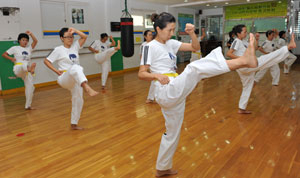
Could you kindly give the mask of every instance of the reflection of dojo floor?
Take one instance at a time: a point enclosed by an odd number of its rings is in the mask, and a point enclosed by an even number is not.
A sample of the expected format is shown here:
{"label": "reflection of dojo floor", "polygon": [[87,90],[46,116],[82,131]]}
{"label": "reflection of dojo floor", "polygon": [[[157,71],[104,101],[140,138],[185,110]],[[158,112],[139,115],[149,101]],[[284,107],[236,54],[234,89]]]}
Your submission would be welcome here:
{"label": "reflection of dojo floor", "polygon": [[[0,177],[88,177],[95,178],[102,177],[147,178],[154,177],[155,163],[161,136],[164,131],[164,120],[158,104],[144,104],[150,83],[138,80],[136,72],[110,77],[108,81],[108,91],[93,98],[85,95],[85,102],[81,119],[79,125],[87,129],[83,131],[70,131],[69,126],[70,122],[71,100],[68,90],[57,87],[49,87],[37,90],[34,96],[33,106],[39,109],[27,112],[23,111],[24,101],[24,94],[19,94],[2,97],[0,101]],[[269,72],[261,82],[254,89],[248,106],[254,113],[250,115],[237,115],[237,108],[242,85],[236,72],[232,72],[225,75],[202,81],[187,99],[185,118],[182,128],[181,139],[174,157],[174,168],[179,170],[179,175],[172,177],[243,178],[283,178],[300,176],[300,131],[298,126],[300,115],[300,64],[295,64],[289,76],[281,75],[280,85],[276,87],[271,87],[271,78]],[[100,80],[90,80],[91,86],[100,91]],[[294,105],[291,100],[294,82],[295,89]],[[26,133],[21,137],[15,137],[19,133]]]}

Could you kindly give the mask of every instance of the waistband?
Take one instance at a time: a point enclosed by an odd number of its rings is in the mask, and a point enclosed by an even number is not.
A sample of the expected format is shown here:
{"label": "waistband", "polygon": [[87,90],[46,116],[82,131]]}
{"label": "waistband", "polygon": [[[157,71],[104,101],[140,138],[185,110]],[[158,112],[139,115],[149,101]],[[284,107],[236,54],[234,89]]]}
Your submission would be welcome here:
{"label": "waistband", "polygon": [[13,65],[23,65],[23,63],[19,62],[18,62]]}
{"label": "waistband", "polygon": [[169,77],[177,77],[178,75],[178,73],[165,73],[161,75],[165,75]]}

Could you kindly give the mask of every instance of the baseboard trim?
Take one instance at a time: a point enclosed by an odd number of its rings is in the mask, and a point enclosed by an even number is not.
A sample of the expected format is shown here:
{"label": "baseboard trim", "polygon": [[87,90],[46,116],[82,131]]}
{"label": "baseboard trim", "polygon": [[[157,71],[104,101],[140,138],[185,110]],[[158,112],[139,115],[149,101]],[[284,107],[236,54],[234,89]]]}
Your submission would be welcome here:
{"label": "baseboard trim", "polygon": [[[8,95],[13,94],[24,92],[25,92],[25,87],[20,87],[22,88],[18,88],[6,90],[0,90],[0,96]],[[115,75],[122,74],[128,72],[136,71],[140,68],[138,67],[134,67],[136,68],[130,68],[118,71],[114,71],[109,73],[109,75]],[[50,81],[52,82],[47,82],[43,83],[35,84],[35,88],[40,88],[55,85],[57,85],[57,81]],[[87,79],[101,78],[101,73],[97,73],[99,74],[93,74],[85,76],[87,77]]]}

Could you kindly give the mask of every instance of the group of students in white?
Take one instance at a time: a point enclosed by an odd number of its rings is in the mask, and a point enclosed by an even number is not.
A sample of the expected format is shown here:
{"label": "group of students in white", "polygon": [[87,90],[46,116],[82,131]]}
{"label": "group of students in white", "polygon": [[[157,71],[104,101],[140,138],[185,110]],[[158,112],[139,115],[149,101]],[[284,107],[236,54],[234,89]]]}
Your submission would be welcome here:
{"label": "group of students in white", "polygon": [[[254,69],[238,69],[237,72],[239,75],[243,86],[243,90],[240,99],[239,104],[239,108],[238,113],[245,114],[249,114],[252,112],[246,109],[251,93],[254,84],[259,82],[263,77],[269,68],[272,76],[272,85],[277,86],[279,85],[280,73],[279,63],[284,61],[284,73],[287,74],[289,73],[291,66],[295,61],[298,58],[289,51],[285,56],[283,51],[287,43],[286,34],[285,30],[278,33],[278,31],[274,29],[275,30],[269,30],[265,33],[267,38],[260,47],[256,42],[256,48],[264,55],[258,56],[259,66]],[[247,36],[247,29],[245,25],[238,25],[233,28],[232,32],[236,37],[227,53],[227,56],[233,59],[243,55],[249,44],[248,43],[246,38]],[[258,32],[255,35],[256,41],[259,41],[260,36]],[[278,35],[279,35],[278,43],[275,39]]]}
{"label": "group of students in white", "polygon": [[[86,76],[84,74],[83,69],[80,65],[79,56],[79,51],[83,46],[87,38],[87,35],[77,29],[71,28],[62,28],[59,33],[63,45],[57,47],[45,58],[44,63],[46,66],[58,75],[57,83],[63,88],[68,89],[71,93],[72,97],[71,128],[74,130],[82,130],[83,128],[78,126],[78,121],[79,121],[83,105],[83,88],[91,97],[99,94],[88,85]],[[14,62],[13,70],[16,76],[21,78],[24,80],[26,101],[25,108],[27,110],[35,109],[31,107],[34,89],[33,79],[36,63],[32,63],[30,59],[31,54],[38,41],[34,35],[30,31],[26,31],[26,33],[19,34],[18,39],[19,46],[14,46],[12,47],[2,54],[2,56]],[[108,35],[104,33],[105,34],[101,34],[101,39],[93,42],[89,48],[95,54],[95,58],[98,63],[102,65],[102,89],[105,89],[105,86],[109,70],[109,62],[112,55],[120,49],[120,40],[116,47],[109,48],[116,45],[114,39],[110,36],[112,43],[108,42]],[[74,41],[74,32],[79,36],[79,40]],[[29,39],[30,35],[33,41],[31,45],[28,45]],[[54,61],[59,65],[57,70],[53,65]],[[13,57],[9,56],[13,54]]]}
{"label": "group of students in white", "polygon": [[[172,169],[173,157],[179,141],[181,126],[184,118],[185,102],[186,98],[193,90],[202,79],[211,77],[236,70],[240,76],[243,86],[243,90],[239,105],[239,113],[247,113],[246,108],[255,78],[255,72],[265,70],[292,56],[289,50],[296,48],[293,34],[289,43],[281,42],[282,46],[276,50],[267,50],[269,45],[265,44],[261,47],[267,54],[257,58],[254,51],[259,48],[256,42],[254,35],[250,33],[248,43],[245,39],[247,36],[247,28],[243,25],[234,26],[234,33],[237,37],[234,41],[227,55],[232,59],[226,60],[222,52],[222,48],[218,47],[200,60],[195,60],[186,66],[184,70],[181,74],[176,74],[177,64],[176,52],[181,51],[187,51],[196,52],[200,50],[199,38],[195,33],[194,25],[190,24],[186,24],[185,32],[191,37],[191,43],[184,43],[170,38],[174,35],[176,25],[176,21],[173,15],[166,12],[159,14],[153,14],[152,19],[155,32],[154,40],[151,31],[145,31],[144,36],[146,41],[141,46],[141,61],[138,76],[141,80],[152,81],[146,103],[156,102],[160,105],[165,121],[166,131],[162,135],[156,166],[156,176],[159,177],[168,175],[177,174],[176,170]],[[52,70],[58,75],[58,85],[71,91],[72,97],[71,128],[76,130],[82,128],[77,125],[83,105],[83,88],[91,97],[99,94],[88,85],[87,80],[79,63],[79,57],[78,52],[85,42],[87,37],[84,33],[73,28],[63,28],[60,32],[60,38],[64,45],[56,47],[44,60],[45,65]],[[38,42],[32,33],[28,31],[27,34],[20,34],[18,39],[20,46],[12,47],[3,54],[4,57],[14,62],[14,71],[17,76],[24,79],[26,91],[26,109],[32,109],[31,104],[33,89],[32,77],[36,64],[30,62],[30,54]],[[112,43],[107,42],[108,37],[107,34],[101,34],[101,39],[93,42],[89,48],[95,55],[96,61],[102,64],[102,68],[108,64],[105,64],[116,51],[120,49],[120,41],[116,47],[110,48],[116,44],[110,36]],[[28,47],[29,34],[33,38],[33,43]],[[74,33],[78,34],[80,39],[74,42]],[[53,61],[58,63],[58,69],[52,66]],[[105,88],[105,80],[102,76],[102,87]],[[290,68],[291,61],[288,65],[287,70]],[[12,53],[15,57],[9,57]]]}

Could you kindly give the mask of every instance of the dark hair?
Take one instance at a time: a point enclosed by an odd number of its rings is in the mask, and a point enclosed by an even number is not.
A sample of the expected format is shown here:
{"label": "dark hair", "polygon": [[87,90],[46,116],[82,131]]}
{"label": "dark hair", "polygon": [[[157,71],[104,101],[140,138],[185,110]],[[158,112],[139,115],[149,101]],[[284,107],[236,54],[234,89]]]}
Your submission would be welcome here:
{"label": "dark hair", "polygon": [[152,34],[151,30],[147,30],[143,32],[145,33],[142,35],[147,36],[148,32],[151,32]]}
{"label": "dark hair", "polygon": [[283,35],[287,32],[285,31],[280,31],[279,33],[279,37],[282,38],[283,38]]}
{"label": "dark hair", "polygon": [[158,28],[163,29],[167,26],[168,23],[175,23],[176,21],[175,17],[171,14],[167,12],[162,12],[162,13],[158,15],[159,14],[155,14],[157,13],[152,14],[151,18],[152,22],[154,22],[153,26],[155,31],[156,32],[157,32],[156,27],[160,27]]}
{"label": "dark hair", "polygon": [[59,33],[60,37],[64,37],[64,33],[67,32],[68,32],[69,28],[65,27],[63,28],[59,31]]}
{"label": "dark hair", "polygon": [[237,36],[238,33],[241,33],[243,28],[246,27],[244,24],[240,24],[235,26],[234,26],[232,30],[232,34],[233,33]]}
{"label": "dark hair", "polygon": [[29,40],[29,35],[25,33],[20,33],[18,36],[18,40],[17,38],[18,42],[19,44],[19,41],[23,38],[27,38],[25,39]]}
{"label": "dark hair", "polygon": [[195,29],[195,31],[194,31],[196,35],[199,35],[199,29]]}
{"label": "dark hair", "polygon": [[107,33],[104,33],[100,34],[101,39],[106,38],[104,37],[108,37],[108,34]]}
{"label": "dark hair", "polygon": [[146,32],[145,30],[143,34],[144,36],[144,41],[146,41],[145,35],[146,37],[149,31],[150,32],[152,33],[151,30],[146,30]]}
{"label": "dark hair", "polygon": [[267,37],[275,32],[271,30],[268,30],[266,33],[266,37]]}
{"label": "dark hair", "polygon": [[234,37],[231,36],[233,35],[233,31],[230,31],[229,34],[230,39]]}

